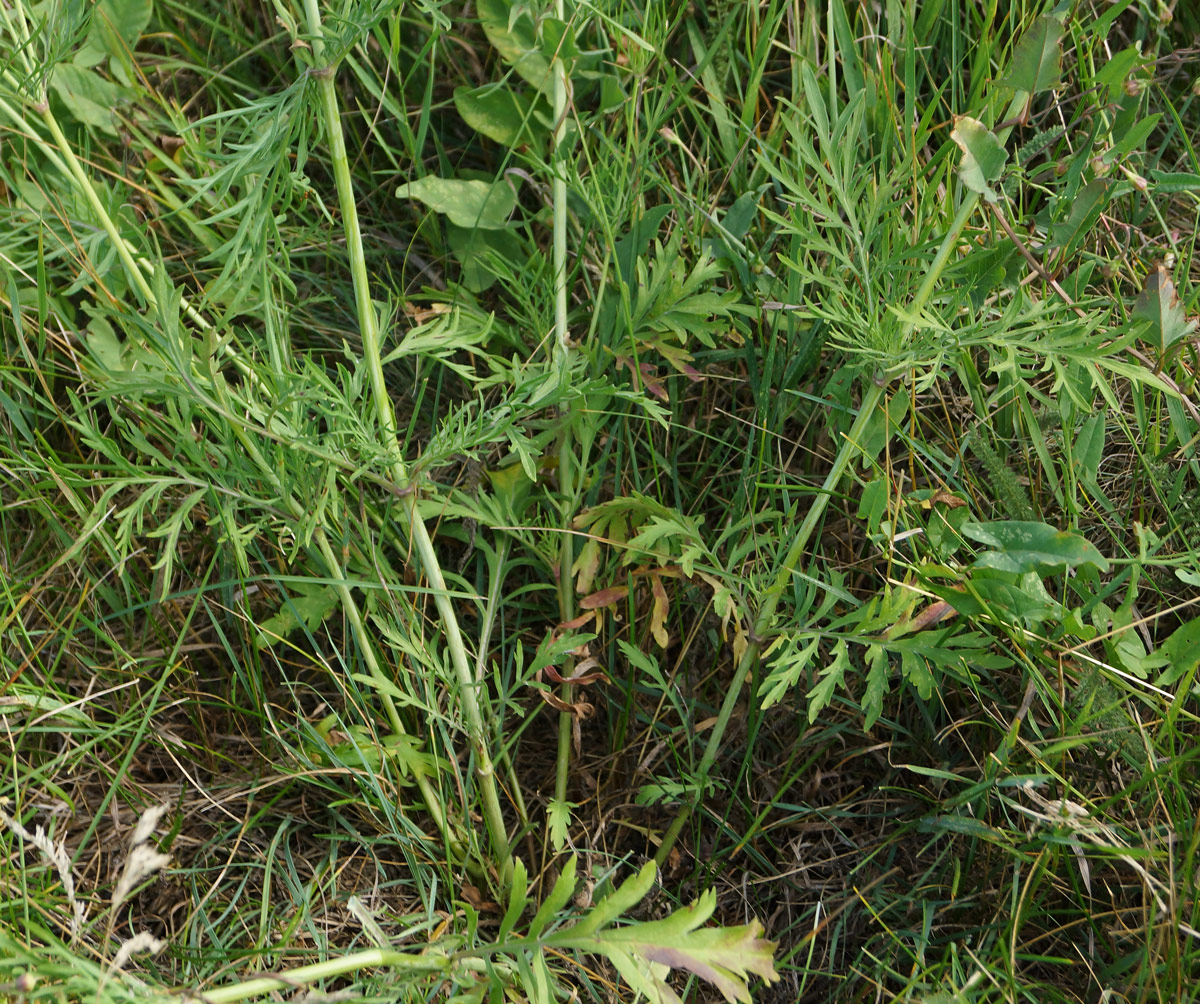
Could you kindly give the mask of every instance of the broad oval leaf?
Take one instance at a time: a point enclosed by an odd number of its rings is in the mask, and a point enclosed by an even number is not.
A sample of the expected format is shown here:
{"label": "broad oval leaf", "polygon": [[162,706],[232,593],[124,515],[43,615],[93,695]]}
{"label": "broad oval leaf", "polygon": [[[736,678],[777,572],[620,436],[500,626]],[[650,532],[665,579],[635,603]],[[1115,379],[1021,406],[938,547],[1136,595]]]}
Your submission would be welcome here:
{"label": "broad oval leaf", "polygon": [[475,180],[446,179],[434,176],[428,176],[398,187],[395,194],[399,198],[414,198],[431,209],[446,216],[455,225],[470,229],[500,230],[505,228],[516,203],[515,192],[505,180],[491,183]]}
{"label": "broad oval leaf", "polygon": [[489,85],[479,88],[457,87],[453,93],[456,109],[465,122],[479,133],[503,145],[512,147],[522,143],[541,144],[548,138],[548,130],[534,117],[530,100],[504,86]]}
{"label": "broad oval leaf", "polygon": [[1161,356],[1175,343],[1190,336],[1197,327],[1197,322],[1188,318],[1182,306],[1169,272],[1161,262],[1147,277],[1144,288],[1133,309],[1133,317],[1149,323],[1148,339]]}
{"label": "broad oval leaf", "polygon": [[533,20],[524,6],[516,6],[507,0],[478,0],[477,7],[480,22],[489,41],[506,61],[511,64],[518,75],[538,89],[549,94],[552,84],[549,58],[541,49]]}
{"label": "broad oval leaf", "polygon": [[975,560],[975,567],[1019,574],[1034,572],[1045,574],[1089,564],[1104,572],[1109,564],[1096,547],[1079,534],[1060,530],[1041,522],[1013,520],[963,524],[962,535],[995,549],[983,553]]}

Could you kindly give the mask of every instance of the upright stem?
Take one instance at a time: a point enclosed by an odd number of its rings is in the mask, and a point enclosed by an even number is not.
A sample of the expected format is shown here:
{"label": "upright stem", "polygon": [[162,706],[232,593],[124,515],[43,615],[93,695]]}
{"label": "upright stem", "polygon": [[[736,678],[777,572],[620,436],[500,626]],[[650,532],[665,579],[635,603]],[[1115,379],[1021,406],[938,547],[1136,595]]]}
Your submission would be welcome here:
{"label": "upright stem", "polygon": [[[736,670],[699,764],[696,789],[692,802],[684,804],[668,828],[654,858],[660,868],[666,861],[705,787],[708,774],[714,762],[747,678],[759,662],[764,642],[779,602],[797,568],[812,535],[822,518],[829,499],[840,483],[852,458],[858,451],[868,424],[883,399],[884,387],[873,381],[868,384],[855,420],[823,484],[764,597],[754,623],[753,636]],[[938,250],[913,298],[908,311],[908,317],[919,317],[933,292],[942,271],[958,243],[959,236],[978,203],[978,195],[969,192],[951,222]],[[1004,120],[1012,118],[1023,108],[1027,96],[1017,91]],[[905,323],[905,337],[912,334],[916,321]],[[1007,135],[1007,130],[1000,134],[1001,142]]]}
{"label": "upright stem", "polygon": [[[568,297],[567,282],[567,196],[564,158],[561,150],[567,115],[567,84],[566,67],[559,55],[552,64],[554,127],[551,140],[553,223],[553,253],[555,312],[554,360],[559,370],[560,386],[569,379],[569,336],[567,320]],[[559,444],[559,481],[564,517],[569,520],[576,505],[572,432],[569,419],[564,418]],[[574,726],[574,715],[568,710],[559,713],[554,799],[560,803],[565,803],[569,776],[571,737]],[[574,616],[571,574],[573,559],[573,536],[564,532],[561,536],[558,581],[560,617],[564,623]],[[573,702],[573,686],[564,682],[559,696],[567,706]],[[561,21],[564,17],[564,0],[555,0],[555,16]]]}
{"label": "upright stem", "polygon": [[[332,65],[325,65],[325,54],[318,0],[304,0],[318,84],[348,252],[363,350],[382,441],[386,449],[395,452],[392,467],[393,480],[402,485],[408,482],[408,472],[399,453],[395,414],[383,373],[378,315],[372,302],[348,157],[346,151]],[[470,667],[464,642],[430,535],[418,511],[415,496],[405,514],[408,532],[433,593],[458,686],[458,696],[474,757],[475,773],[493,852],[498,856],[504,881],[511,875],[512,860],[478,695],[479,687]]]}
{"label": "upright stem", "polygon": [[[754,623],[752,638],[734,674],[697,770],[697,798],[703,792],[708,775],[719,751],[722,740],[740,697],[746,680],[759,661],[765,637],[771,626],[777,606],[803,556],[806,547],[822,517],[829,498],[837,488],[883,396],[883,388],[872,381],[868,387],[855,420],[828,474],[764,598]],[[664,865],[694,807],[691,803],[684,805],[670,825],[655,856],[656,864]]]}

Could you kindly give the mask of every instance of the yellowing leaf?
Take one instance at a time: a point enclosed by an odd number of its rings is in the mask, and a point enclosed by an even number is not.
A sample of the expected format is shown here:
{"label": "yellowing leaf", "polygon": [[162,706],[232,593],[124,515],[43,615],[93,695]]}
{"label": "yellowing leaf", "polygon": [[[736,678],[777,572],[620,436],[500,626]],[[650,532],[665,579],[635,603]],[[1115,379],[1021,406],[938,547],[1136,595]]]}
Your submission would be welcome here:
{"label": "yellowing leaf", "polygon": [[752,1004],[747,978],[753,974],[770,983],[779,979],[772,962],[775,944],[761,938],[762,928],[756,919],[747,925],[728,928],[701,928],[715,909],[716,895],[710,890],[689,906],[676,911],[667,918],[598,932],[592,949],[606,955],[629,980],[630,970],[636,970],[651,987],[658,1002],[670,1002],[678,999],[663,980],[664,969],[685,969],[715,986],[730,1004]]}
{"label": "yellowing leaf", "polygon": [[665,626],[666,617],[669,611],[669,600],[659,575],[652,575],[651,580],[653,599],[651,618],[651,632],[659,646],[665,649],[669,643],[669,635]]}

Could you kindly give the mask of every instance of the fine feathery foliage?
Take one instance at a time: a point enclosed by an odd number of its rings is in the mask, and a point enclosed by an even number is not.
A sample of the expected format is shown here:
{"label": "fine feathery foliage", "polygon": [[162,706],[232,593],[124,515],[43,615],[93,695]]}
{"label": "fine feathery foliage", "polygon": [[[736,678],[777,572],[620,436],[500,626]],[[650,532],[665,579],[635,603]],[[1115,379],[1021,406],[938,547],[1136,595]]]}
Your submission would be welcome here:
{"label": "fine feathery foliage", "polygon": [[1197,218],[1200,214],[1195,32],[1184,4],[790,3],[320,0],[10,0],[0,11],[0,702],[9,750],[0,840],[10,894],[0,912],[0,987],[20,1000],[248,999],[298,990],[364,1000],[826,1001],[1199,1000],[1200,457]]}

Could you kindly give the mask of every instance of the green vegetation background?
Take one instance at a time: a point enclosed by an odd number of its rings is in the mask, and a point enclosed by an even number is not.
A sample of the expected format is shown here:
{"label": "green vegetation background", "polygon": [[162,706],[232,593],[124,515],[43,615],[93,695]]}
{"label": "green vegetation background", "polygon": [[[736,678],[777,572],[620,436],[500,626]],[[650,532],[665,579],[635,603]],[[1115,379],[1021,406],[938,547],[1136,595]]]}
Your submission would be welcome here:
{"label": "green vegetation background", "polygon": [[924,1001],[1188,1001],[1200,998],[1196,672],[1200,666],[1200,414],[1197,405],[1198,35],[1189,7],[1148,0],[989,3],[578,2],[14,0],[0,8],[0,714],[7,749],[0,855],[0,995],[18,1001],[281,998],[306,987],[351,1000]]}

